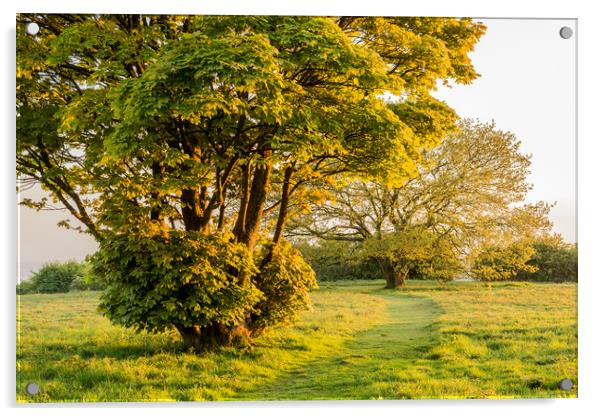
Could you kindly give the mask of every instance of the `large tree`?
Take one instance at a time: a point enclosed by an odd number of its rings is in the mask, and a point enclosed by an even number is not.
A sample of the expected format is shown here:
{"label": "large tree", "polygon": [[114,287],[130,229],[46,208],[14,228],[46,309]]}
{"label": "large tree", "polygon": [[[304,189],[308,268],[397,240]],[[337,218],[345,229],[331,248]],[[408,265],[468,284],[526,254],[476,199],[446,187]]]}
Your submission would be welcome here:
{"label": "large tree", "polygon": [[[100,306],[111,320],[128,326],[155,331],[176,327],[188,346],[199,348],[228,343],[290,318],[307,302],[307,288],[314,284],[313,272],[283,239],[291,198],[302,194],[308,185],[326,181],[330,177],[384,181],[397,185],[411,175],[421,149],[436,145],[456,119],[452,109],[429,94],[439,80],[469,83],[477,76],[467,55],[484,32],[484,26],[469,19],[435,18],[368,18],[150,16],[134,15],[19,15],[17,37],[17,170],[23,185],[38,181],[56,201],[23,201],[38,210],[58,201],[80,222],[70,225],[93,235],[101,245],[95,261],[97,272],[104,275],[108,285]],[[25,22],[36,22],[41,30],[34,36],[25,33]],[[388,93],[403,98],[392,106],[384,98]]]}
{"label": "large tree", "polygon": [[300,216],[290,229],[290,236],[359,242],[364,243],[365,255],[376,259],[381,266],[389,288],[402,286],[406,278],[427,271],[436,278],[452,278],[466,271],[472,260],[485,245],[506,243],[539,235],[548,231],[550,224],[546,216],[551,206],[544,203],[524,204],[525,197],[531,186],[527,179],[531,156],[520,153],[520,143],[513,134],[497,130],[494,124],[463,120],[458,125],[458,129],[445,138],[439,146],[424,151],[417,173],[400,186],[390,186],[382,181],[356,181],[346,186],[329,185],[322,188],[331,194],[330,202],[314,204],[310,215]]}

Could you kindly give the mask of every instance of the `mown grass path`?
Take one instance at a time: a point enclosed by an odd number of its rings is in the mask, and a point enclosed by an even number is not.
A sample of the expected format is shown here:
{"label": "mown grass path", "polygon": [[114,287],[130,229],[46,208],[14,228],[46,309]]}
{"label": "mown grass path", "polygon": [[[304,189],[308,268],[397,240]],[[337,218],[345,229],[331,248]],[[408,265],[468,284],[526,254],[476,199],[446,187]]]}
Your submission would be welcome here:
{"label": "mown grass path", "polygon": [[391,381],[400,379],[399,374],[412,365],[415,359],[430,348],[436,342],[436,335],[433,328],[433,322],[441,310],[437,304],[427,297],[414,297],[404,294],[386,295],[381,291],[376,297],[386,299],[386,314],[381,321],[373,322],[373,326],[369,329],[359,332],[328,357],[315,360],[293,369],[282,375],[272,382],[231,398],[238,400],[298,400],[311,399],[315,400],[350,399],[379,399],[373,394]]}

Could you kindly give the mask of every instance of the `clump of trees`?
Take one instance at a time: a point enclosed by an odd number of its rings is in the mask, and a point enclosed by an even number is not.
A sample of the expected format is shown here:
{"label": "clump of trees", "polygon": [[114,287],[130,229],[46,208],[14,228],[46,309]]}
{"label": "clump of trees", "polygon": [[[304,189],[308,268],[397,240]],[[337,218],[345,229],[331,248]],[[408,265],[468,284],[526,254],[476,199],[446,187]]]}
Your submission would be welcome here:
{"label": "clump of trees", "polygon": [[34,272],[31,278],[22,282],[17,285],[17,294],[40,293],[65,293],[74,290],[102,290],[105,286],[92,273],[90,264],[86,262],[66,261],[68,262],[52,262],[44,264],[38,271]]}
{"label": "clump of trees", "polygon": [[483,249],[473,263],[471,271],[471,276],[479,280],[504,280],[550,282],[578,282],[578,264],[577,245],[565,243],[560,235],[547,235],[533,240],[516,241],[508,245],[489,246]]}
{"label": "clump of trees", "polygon": [[[203,349],[247,338],[269,326],[288,321],[308,303],[308,291],[316,284],[313,271],[283,238],[288,222],[325,196],[321,186],[335,182],[375,181],[398,186],[414,175],[422,149],[435,147],[454,126],[457,117],[451,108],[429,95],[439,80],[468,84],[477,77],[468,55],[484,32],[484,26],[469,19],[431,18],[224,16],[56,15],[18,15],[17,48],[17,169],[22,187],[39,182],[53,198],[23,203],[39,210],[59,203],[78,221],[62,223],[96,237],[101,248],[94,259],[95,272],[107,278],[100,308],[115,323],[156,332],[176,327],[188,347]],[[34,20],[41,29],[36,36],[25,34],[25,22]],[[402,97],[396,102],[385,101],[387,94]]]}
{"label": "clump of trees", "polygon": [[519,270],[514,280],[518,280],[548,282],[577,282],[578,278],[578,252],[576,244],[567,244],[559,235],[555,235],[539,239],[531,243],[533,254],[526,264],[534,268],[531,270]]}

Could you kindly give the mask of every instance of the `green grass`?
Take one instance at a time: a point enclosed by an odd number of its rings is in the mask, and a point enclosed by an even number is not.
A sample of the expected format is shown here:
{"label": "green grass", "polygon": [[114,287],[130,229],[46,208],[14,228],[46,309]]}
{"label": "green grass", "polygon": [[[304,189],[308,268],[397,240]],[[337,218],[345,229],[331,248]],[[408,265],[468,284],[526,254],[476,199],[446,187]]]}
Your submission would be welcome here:
{"label": "green grass", "polygon": [[[80,292],[57,295],[24,295],[19,297],[17,365],[17,400],[21,402],[78,401],[150,401],[362,399],[521,397],[576,397],[577,385],[569,393],[558,389],[559,379],[570,378],[577,384],[577,288],[575,284],[502,283],[498,284],[411,282],[405,290],[389,291],[381,289],[383,282],[358,281],[325,284],[312,294],[315,310],[306,312],[295,326],[272,330],[256,340],[253,349],[242,351],[230,348],[200,355],[184,352],[175,332],[159,335],[141,334],[115,326],[96,312],[98,293]],[[23,392],[28,381],[40,384],[40,393],[32,398]]]}

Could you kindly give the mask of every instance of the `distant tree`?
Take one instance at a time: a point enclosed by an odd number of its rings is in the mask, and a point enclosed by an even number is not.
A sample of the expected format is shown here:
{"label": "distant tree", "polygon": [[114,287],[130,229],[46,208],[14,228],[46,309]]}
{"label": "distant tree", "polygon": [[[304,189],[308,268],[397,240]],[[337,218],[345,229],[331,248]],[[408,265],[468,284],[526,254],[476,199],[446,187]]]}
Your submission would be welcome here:
{"label": "distant tree", "polygon": [[534,241],[532,245],[534,253],[530,260],[526,263],[538,269],[534,271],[524,270],[519,271],[515,279],[520,280],[548,282],[562,282],[564,281],[577,282],[578,278],[578,260],[577,245],[565,243],[559,235],[556,235],[545,238],[541,238]]}
{"label": "distant tree", "polygon": [[34,272],[30,280],[32,285],[31,290],[35,292],[44,293],[65,293],[69,291],[74,280],[80,277],[83,277],[84,269],[81,263],[74,261],[69,261],[65,262],[52,262],[44,264],[38,271]]}
{"label": "distant tree", "polygon": [[415,277],[442,280],[449,280],[456,276],[462,269],[461,263],[454,254],[448,240],[425,227],[415,226],[398,231],[387,233],[378,238],[371,238],[366,240],[363,245],[363,255],[376,260],[380,265],[387,279],[387,288],[395,288],[402,287],[408,278]]}
{"label": "distant tree", "polygon": [[[461,273],[457,266],[461,261],[466,271],[472,256],[477,255],[480,247],[496,243],[500,239],[512,240],[544,234],[551,226],[547,216],[550,206],[544,203],[520,205],[531,187],[527,180],[531,157],[520,152],[520,142],[510,133],[497,130],[494,124],[464,120],[459,123],[457,130],[446,137],[440,145],[423,152],[417,174],[400,185],[391,185],[382,181],[362,181],[334,183],[321,187],[332,195],[328,202],[313,204],[311,213],[300,217],[289,230],[290,236],[361,242],[369,242],[371,257],[378,258],[387,281],[387,287],[393,288],[403,284],[405,277],[396,274],[395,260],[404,264],[404,259],[396,258],[405,251],[399,247],[416,238],[417,233],[426,233],[415,248],[421,253],[419,257],[431,264],[449,264],[448,273]],[[418,274],[417,270],[404,275]],[[419,255],[409,250],[408,255]]]}
{"label": "distant tree", "polygon": [[[477,77],[468,55],[484,31],[484,26],[469,19],[429,18],[222,16],[62,15],[18,15],[17,48],[17,170],[23,186],[36,182],[52,194],[52,200],[22,201],[37,210],[63,205],[100,244],[94,270],[108,281],[100,307],[115,323],[156,332],[176,327],[187,345],[199,349],[225,344],[260,331],[266,326],[289,320],[306,301],[309,288],[316,283],[312,272],[282,239],[293,198],[310,198],[313,184],[335,177],[348,181],[378,179],[397,185],[413,173],[420,149],[436,145],[457,119],[453,110],[430,95],[439,80],[469,83]],[[37,22],[41,31],[33,37],[23,31],[26,21]],[[393,105],[383,100],[386,92],[405,98]]]}

